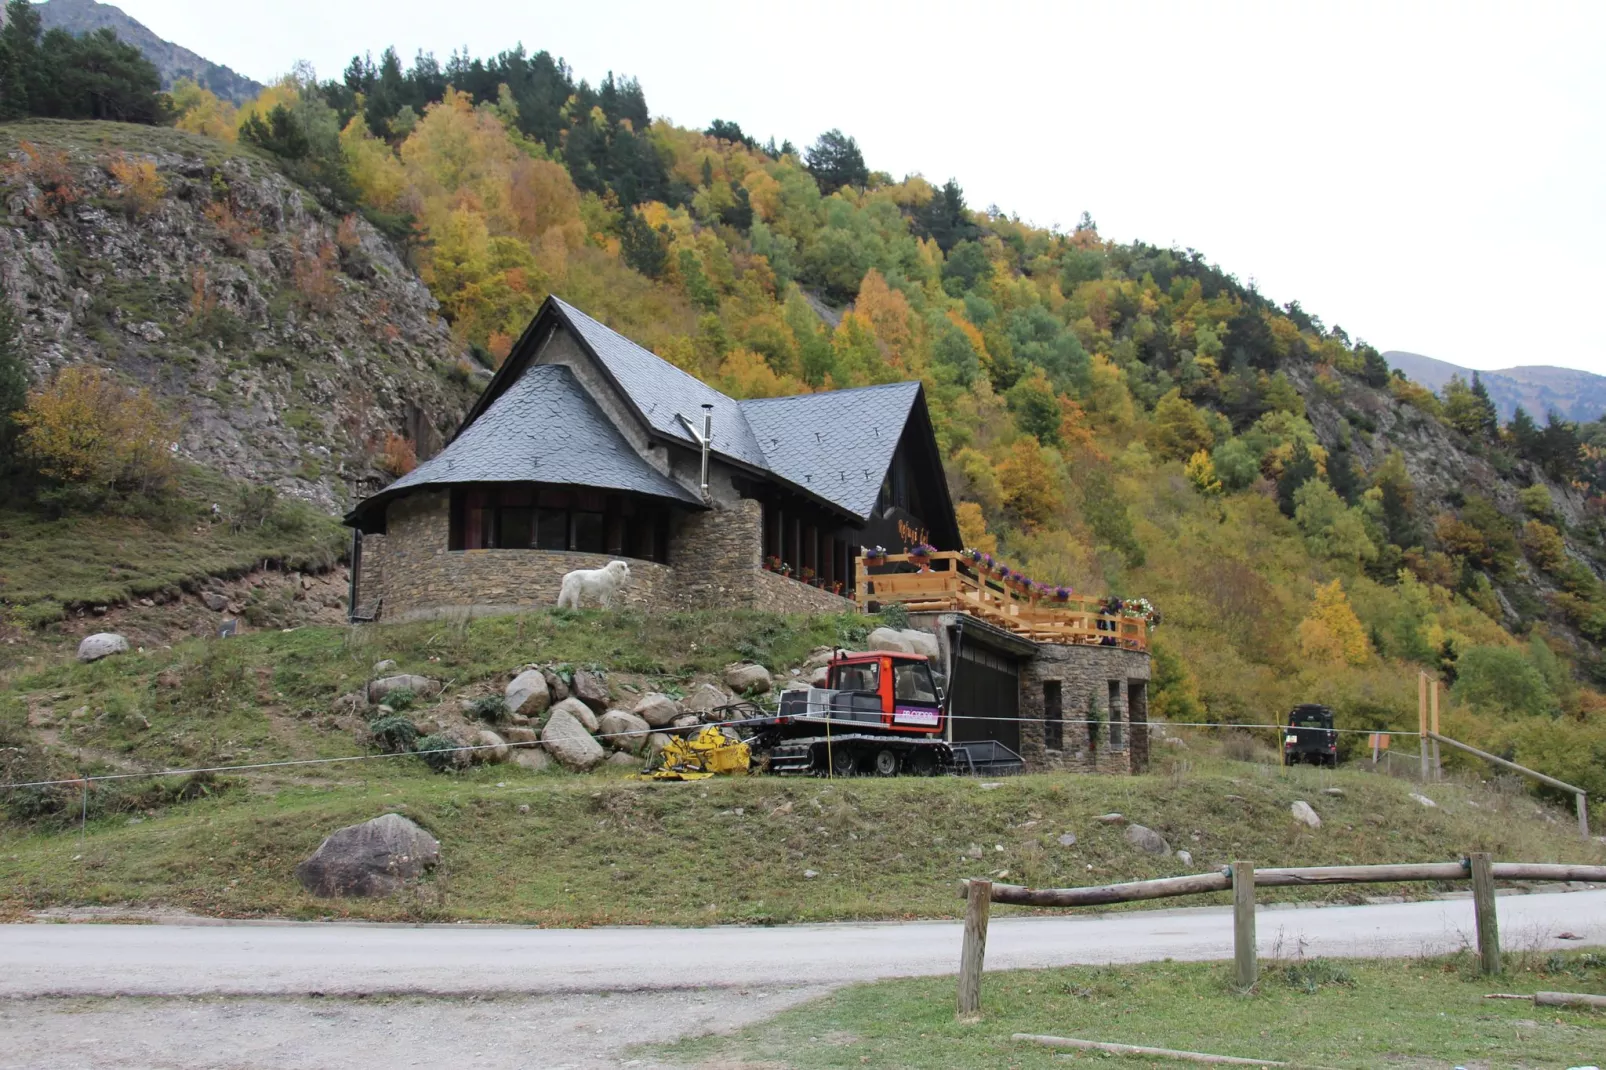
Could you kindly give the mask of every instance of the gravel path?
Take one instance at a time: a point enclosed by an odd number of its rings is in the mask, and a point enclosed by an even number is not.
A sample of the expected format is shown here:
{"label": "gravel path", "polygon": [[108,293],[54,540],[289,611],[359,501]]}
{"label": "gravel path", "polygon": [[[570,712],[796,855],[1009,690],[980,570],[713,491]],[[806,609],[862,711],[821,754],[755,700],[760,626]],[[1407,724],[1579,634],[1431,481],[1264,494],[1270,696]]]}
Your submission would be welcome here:
{"label": "gravel path", "polygon": [[0,1008],[0,1069],[15,1070],[367,1070],[374,1067],[438,1070],[656,1070],[669,1064],[629,1054],[629,1046],[733,1029],[824,993],[823,986],[763,989],[455,999],[404,997],[376,999],[150,998],[2,1000]]}

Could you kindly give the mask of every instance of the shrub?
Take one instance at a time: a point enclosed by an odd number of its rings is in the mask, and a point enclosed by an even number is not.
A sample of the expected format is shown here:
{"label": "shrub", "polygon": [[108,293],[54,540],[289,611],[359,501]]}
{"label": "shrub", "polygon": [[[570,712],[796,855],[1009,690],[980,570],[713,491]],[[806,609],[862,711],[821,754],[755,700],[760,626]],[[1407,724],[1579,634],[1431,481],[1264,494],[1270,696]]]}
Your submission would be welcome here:
{"label": "shrub", "polygon": [[470,705],[469,711],[471,715],[480,720],[495,724],[507,715],[507,706],[503,696],[492,694],[475,699]]}
{"label": "shrub", "polygon": [[384,698],[383,703],[394,711],[399,712],[404,711],[412,707],[417,702],[417,695],[413,690],[406,688],[401,688],[389,692]]}
{"label": "shrub", "polygon": [[31,392],[17,421],[23,428],[23,448],[42,476],[99,493],[157,492],[166,489],[174,472],[173,443],[177,435],[176,423],[166,418],[148,390],[126,388],[105,370],[80,365],[61,369],[48,384]]}
{"label": "shrub", "polygon": [[880,621],[882,626],[900,630],[905,629],[909,626],[908,613],[903,603],[889,603],[883,605],[880,610]]}
{"label": "shrub", "polygon": [[156,210],[166,193],[165,182],[158,173],[154,161],[130,159],[119,151],[111,158],[105,169],[120,186],[119,197],[125,213],[130,219],[146,216]]}
{"label": "shrub", "polygon": [[458,742],[447,736],[436,734],[431,734],[418,739],[414,745],[414,752],[432,770],[438,773],[446,772],[459,765]]}
{"label": "shrub", "polygon": [[418,464],[416,449],[412,441],[405,437],[388,431],[379,460],[380,467],[397,477],[410,473]]}
{"label": "shrub", "polygon": [[1499,710],[1518,715],[1535,716],[1556,712],[1558,705],[1542,674],[1521,650],[1511,647],[1475,646],[1462,653],[1457,663],[1458,678],[1452,693],[1457,699],[1477,708]]}
{"label": "shrub", "polygon": [[82,198],[82,192],[76,184],[69,166],[66,152],[45,150],[27,141],[20,141],[19,147],[24,156],[23,160],[5,168],[6,173],[16,175],[25,180],[35,191],[28,205],[28,213],[36,218],[49,218],[60,214]]}
{"label": "shrub", "polygon": [[419,731],[416,725],[407,718],[392,714],[379,717],[370,721],[368,727],[376,742],[386,753],[403,753],[410,750],[419,737]]}

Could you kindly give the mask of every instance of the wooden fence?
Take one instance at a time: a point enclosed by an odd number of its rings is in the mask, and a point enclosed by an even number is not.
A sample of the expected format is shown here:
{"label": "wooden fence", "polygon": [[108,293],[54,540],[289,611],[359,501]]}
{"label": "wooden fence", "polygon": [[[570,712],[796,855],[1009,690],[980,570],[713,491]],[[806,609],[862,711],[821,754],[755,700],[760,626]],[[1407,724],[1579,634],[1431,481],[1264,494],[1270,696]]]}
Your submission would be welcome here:
{"label": "wooden fence", "polygon": [[1493,975],[1502,972],[1495,901],[1495,881],[1567,881],[1606,882],[1606,866],[1536,863],[1493,862],[1488,853],[1475,853],[1460,862],[1258,869],[1249,861],[1238,861],[1217,872],[1101,886],[1057,889],[1035,889],[974,879],[961,882],[961,893],[967,900],[958,985],[957,1012],[962,1018],[981,1014],[980,992],[991,903],[1041,907],[1085,907],[1232,890],[1234,912],[1234,976],[1239,988],[1248,989],[1258,981],[1255,903],[1255,888],[1471,879],[1480,965],[1484,974]]}
{"label": "wooden fence", "polygon": [[914,564],[919,571],[882,571],[872,574],[870,569],[883,567],[882,561],[870,566],[864,557],[857,558],[855,597],[862,610],[871,602],[900,603],[913,612],[961,611],[1038,642],[1065,644],[1115,646],[1135,650],[1148,650],[1148,624],[1141,618],[1103,613],[1100,599],[1074,595],[1063,601],[1034,590],[1023,590],[980,573],[970,559],[954,551],[933,552],[923,567],[904,554],[888,554],[883,565]]}

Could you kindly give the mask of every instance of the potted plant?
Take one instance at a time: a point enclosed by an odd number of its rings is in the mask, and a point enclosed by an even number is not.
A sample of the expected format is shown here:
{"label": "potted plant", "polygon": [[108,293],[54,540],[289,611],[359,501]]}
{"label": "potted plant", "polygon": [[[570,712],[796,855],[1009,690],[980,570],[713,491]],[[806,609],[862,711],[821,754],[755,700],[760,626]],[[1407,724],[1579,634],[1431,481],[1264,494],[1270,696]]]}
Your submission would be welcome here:
{"label": "potted plant", "polygon": [[936,552],[936,547],[926,543],[919,543],[908,550],[908,556],[911,563],[915,564],[920,571],[925,571],[929,566],[932,554]]}
{"label": "potted plant", "polygon": [[782,562],[778,555],[769,555],[764,558],[763,566],[765,570],[773,572],[780,572],[782,567]]}
{"label": "potted plant", "polygon": [[813,584],[816,577],[816,573],[814,569],[805,565],[800,570],[797,577],[803,582],[807,584]]}
{"label": "potted plant", "polygon": [[861,554],[867,566],[878,566],[886,564],[887,550],[882,546],[861,547]]}
{"label": "potted plant", "polygon": [[1070,599],[1074,592],[1073,588],[1061,585],[1054,588],[1052,592],[1052,600],[1059,603],[1067,603]]}

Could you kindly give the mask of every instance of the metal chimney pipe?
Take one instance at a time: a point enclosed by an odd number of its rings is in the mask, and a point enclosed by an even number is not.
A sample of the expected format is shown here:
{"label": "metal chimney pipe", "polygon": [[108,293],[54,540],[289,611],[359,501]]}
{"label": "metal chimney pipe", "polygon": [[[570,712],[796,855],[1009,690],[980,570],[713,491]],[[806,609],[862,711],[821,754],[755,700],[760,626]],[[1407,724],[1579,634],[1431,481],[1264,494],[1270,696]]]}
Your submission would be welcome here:
{"label": "metal chimney pipe", "polygon": [[700,486],[702,495],[705,500],[709,497],[709,466],[712,435],[712,404],[706,403],[702,405],[704,412],[704,425],[702,437],[701,469]]}

